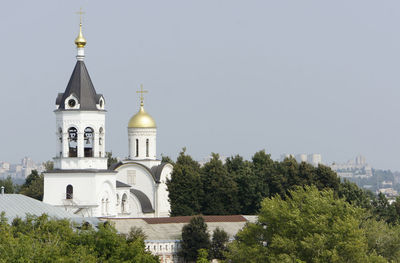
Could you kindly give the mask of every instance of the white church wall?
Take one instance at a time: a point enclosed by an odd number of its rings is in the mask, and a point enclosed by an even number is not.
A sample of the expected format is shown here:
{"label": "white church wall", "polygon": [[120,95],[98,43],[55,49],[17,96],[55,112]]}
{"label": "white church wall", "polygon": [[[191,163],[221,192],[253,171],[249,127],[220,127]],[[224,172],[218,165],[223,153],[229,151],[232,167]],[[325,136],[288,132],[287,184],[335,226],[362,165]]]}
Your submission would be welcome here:
{"label": "white church wall", "polygon": [[168,194],[167,185],[166,186],[167,179],[170,179],[173,168],[174,167],[170,164],[166,164],[163,168],[160,178],[160,183],[157,189],[157,198],[158,202],[157,209],[156,213],[158,217],[168,217],[170,214],[170,203],[168,198]]}
{"label": "white church wall", "polygon": [[70,173],[45,173],[44,178],[44,193],[43,202],[54,205],[59,206],[64,206],[66,199],[66,188],[69,184],[73,186],[73,201],[78,204],[91,205],[96,205],[97,203],[94,197],[96,196],[96,186],[95,178],[94,174]]}
{"label": "white church wall", "polygon": [[[129,148],[129,153],[130,159],[135,160],[152,159],[156,159],[156,128],[128,128]],[[138,152],[138,156],[136,150],[136,139],[139,143]],[[147,153],[147,146],[146,140],[149,140],[148,147],[148,156]]]}
{"label": "white church wall", "polygon": [[[96,167],[98,169],[107,169],[107,158],[105,158],[105,112],[101,111],[56,111],[56,135],[58,143],[56,149],[55,168],[62,169],[80,169]],[[79,159],[84,157],[84,130],[88,127],[93,128],[93,157],[98,159],[86,160]],[[78,149],[77,158],[69,158],[68,157],[69,146],[68,129],[72,127],[76,128],[78,132],[78,141],[77,139]],[[64,160],[67,158],[69,159],[68,161]],[[61,130],[62,134],[59,134]]]}
{"label": "white church wall", "polygon": [[[102,174],[96,173],[45,173],[44,178],[44,195],[43,202],[57,206],[65,207],[72,211],[85,208],[90,210],[90,216],[116,216],[116,211],[115,205],[116,201],[115,182],[115,177],[113,173],[106,173]],[[73,189],[72,199],[66,199],[67,185],[72,185]],[[107,204],[105,199],[108,199],[108,208]]]}
{"label": "white church wall", "polygon": [[135,189],[139,190],[146,194],[150,201],[154,209],[154,187],[155,183],[153,178],[149,171],[143,167],[137,164],[131,163],[127,163],[117,168],[117,180],[130,185]]}
{"label": "white church wall", "polygon": [[103,174],[96,176],[96,188],[99,189],[96,194],[98,204],[101,204],[97,207],[96,214],[99,216],[114,216],[117,214],[116,207],[116,193],[115,186],[116,184],[114,175],[113,177]]}

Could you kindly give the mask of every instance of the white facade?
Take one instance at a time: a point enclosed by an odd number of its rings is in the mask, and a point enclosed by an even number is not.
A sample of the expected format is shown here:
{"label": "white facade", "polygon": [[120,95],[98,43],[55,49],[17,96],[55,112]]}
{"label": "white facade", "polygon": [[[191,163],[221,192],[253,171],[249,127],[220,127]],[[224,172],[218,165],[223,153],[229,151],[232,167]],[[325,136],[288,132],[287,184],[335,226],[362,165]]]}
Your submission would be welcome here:
{"label": "white facade", "polygon": [[133,128],[129,127],[128,130],[129,154],[129,158],[132,160],[156,160],[156,128]]}
{"label": "white facade", "polygon": [[[57,147],[56,158],[54,158],[54,163],[55,169],[107,169],[107,159],[105,156],[105,111],[55,111],[56,119],[56,143]],[[77,137],[76,143],[72,146],[70,129],[76,129]],[[72,147],[76,147],[77,150],[75,158],[70,158],[72,154],[71,151]],[[85,152],[85,148],[88,144],[88,141],[91,149],[91,153]],[[85,131],[92,129],[91,135]],[[89,154],[91,158],[86,158]]]}
{"label": "white facade", "polygon": [[[96,93],[84,63],[84,46],[86,42],[81,34],[76,42],[78,53],[75,67],[64,93],[60,93],[57,98],[55,114],[56,118],[56,153],[54,159],[54,170],[44,174],[44,193],[43,202],[56,206],[63,207],[67,210],[80,215],[91,217],[168,217],[170,212],[166,182],[170,176],[173,168],[171,164],[162,164],[156,157],[156,126],[148,127],[128,127],[128,145],[130,158],[108,169],[105,154],[105,101],[102,95]],[[143,109],[143,97],[142,98],[140,115],[136,116],[140,124],[141,116],[152,119]]]}
{"label": "white facade", "polygon": [[[64,171],[45,173],[44,188],[44,193],[43,202],[54,205],[54,206],[63,207],[67,210],[80,215],[89,217],[112,216],[116,216],[116,203],[115,174],[108,172],[99,173],[93,172],[78,171],[70,172]],[[72,187],[72,191],[68,192],[68,187]]]}

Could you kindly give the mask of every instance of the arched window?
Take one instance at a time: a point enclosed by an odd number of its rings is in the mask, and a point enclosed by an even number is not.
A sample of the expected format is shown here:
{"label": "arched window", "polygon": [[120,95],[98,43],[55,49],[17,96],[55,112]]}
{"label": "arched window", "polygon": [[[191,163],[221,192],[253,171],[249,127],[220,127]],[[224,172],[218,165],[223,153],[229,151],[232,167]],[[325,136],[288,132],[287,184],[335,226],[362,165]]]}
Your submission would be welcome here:
{"label": "arched window", "polygon": [[105,214],[108,215],[109,215],[109,200],[110,199],[106,198],[105,203]]}
{"label": "arched window", "polygon": [[66,199],[73,199],[73,187],[72,185],[68,185],[66,188]]}
{"label": "arched window", "polygon": [[123,194],[121,202],[121,213],[126,213],[127,211],[127,195],[125,194]]}
{"label": "arched window", "polygon": [[68,133],[69,147],[69,152],[68,156],[71,157],[77,157],[77,129],[74,127],[72,127],[68,129]]}
{"label": "arched window", "polygon": [[149,157],[149,139],[146,139],[146,157]]}
{"label": "arched window", "polygon": [[93,133],[94,133],[92,128],[88,127],[84,129],[84,157],[93,157]]}
{"label": "arched window", "polygon": [[136,157],[140,156],[139,155],[139,141],[140,140],[136,139]]}

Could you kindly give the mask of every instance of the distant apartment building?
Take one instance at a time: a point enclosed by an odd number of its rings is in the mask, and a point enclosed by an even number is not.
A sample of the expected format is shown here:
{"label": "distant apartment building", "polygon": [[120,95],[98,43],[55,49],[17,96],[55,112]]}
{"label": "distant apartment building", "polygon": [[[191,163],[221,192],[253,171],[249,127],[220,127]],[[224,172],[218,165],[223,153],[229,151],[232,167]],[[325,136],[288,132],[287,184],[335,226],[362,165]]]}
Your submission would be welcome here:
{"label": "distant apartment building", "polygon": [[12,164],[8,162],[0,162],[0,178],[3,179],[10,177],[14,179],[18,179],[22,180],[26,178],[30,173],[31,175],[32,170],[36,170],[40,173],[44,171],[44,167],[43,164],[39,164],[35,163],[32,159],[28,157],[24,157],[19,164]]}
{"label": "distant apartment building", "polygon": [[280,161],[282,161],[286,158],[295,158],[298,163],[305,162],[310,164],[316,167],[320,164],[322,164],[322,158],[321,154],[315,154],[317,153],[309,154],[308,155],[303,153],[301,154],[294,155],[292,154],[282,154],[280,158]]}
{"label": "distant apartment building", "polygon": [[332,170],[336,171],[339,177],[346,178],[367,178],[372,176],[373,175],[371,166],[367,164],[365,156],[359,155],[352,159],[350,160],[345,163],[334,163],[330,166]]}

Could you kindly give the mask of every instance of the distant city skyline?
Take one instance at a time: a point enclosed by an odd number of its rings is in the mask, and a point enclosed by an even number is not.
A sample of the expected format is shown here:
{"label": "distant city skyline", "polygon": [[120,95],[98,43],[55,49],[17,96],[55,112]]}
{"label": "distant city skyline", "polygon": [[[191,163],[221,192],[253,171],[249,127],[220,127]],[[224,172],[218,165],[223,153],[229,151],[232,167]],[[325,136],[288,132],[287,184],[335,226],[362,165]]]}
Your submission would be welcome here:
{"label": "distant city skyline", "polygon": [[224,156],[239,154],[248,159],[257,151],[264,149],[276,160],[283,153],[320,153],[325,162],[344,162],[361,153],[373,167],[400,171],[400,102],[399,62],[400,58],[400,2],[363,0],[325,2],[316,0],[294,1],[238,1],[232,0],[191,2],[174,0],[150,2],[136,1],[120,1],[116,4],[108,1],[43,1],[37,2],[17,0],[2,3],[2,9],[7,10],[0,18],[0,32],[2,36],[3,57],[0,63],[2,100],[0,107],[2,128],[0,132],[0,159],[16,163],[22,154],[30,156],[35,160],[51,160],[56,154],[53,111],[57,94],[64,91],[75,62],[74,40],[78,32],[79,17],[75,13],[81,6],[86,13],[83,18],[83,30],[87,41],[85,61],[96,90],[104,95],[108,112],[106,122],[106,150],[122,157],[128,156],[127,127],[128,120],[139,109],[139,99],[136,93],[142,83],[149,92],[145,97],[145,108],[154,118],[158,127],[158,156],[167,155],[175,159],[184,146],[197,161],[214,152]]}

